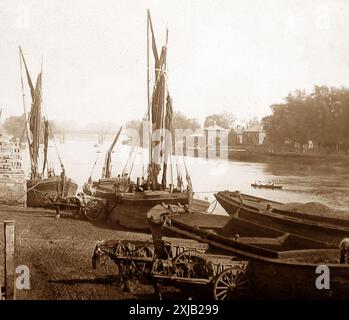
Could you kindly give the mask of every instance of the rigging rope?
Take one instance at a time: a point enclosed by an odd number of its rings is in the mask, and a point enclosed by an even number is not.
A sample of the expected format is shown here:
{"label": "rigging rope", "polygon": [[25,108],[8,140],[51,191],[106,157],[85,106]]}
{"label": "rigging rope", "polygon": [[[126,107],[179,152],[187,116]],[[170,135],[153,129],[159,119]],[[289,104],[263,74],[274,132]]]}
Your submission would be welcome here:
{"label": "rigging rope", "polygon": [[216,208],[218,202],[216,198],[214,201],[210,203],[208,209],[214,202],[215,204],[212,210],[210,211],[206,211],[210,214],[213,213]]}
{"label": "rigging rope", "polygon": [[98,156],[97,156],[91,171],[90,174],[89,178],[91,178],[96,165],[97,164]]}
{"label": "rigging rope", "polygon": [[127,160],[124,167],[122,172],[122,176],[123,176],[125,172],[130,159],[132,155],[132,152],[133,154],[135,148],[133,146],[131,150],[131,151]]}
{"label": "rigging rope", "polygon": [[[42,178],[39,182],[32,187],[28,189],[18,198],[17,199],[16,201],[20,200],[20,199],[30,191],[34,189],[36,187],[43,182]],[[39,190],[38,190],[34,190],[38,192],[43,192]]]}
{"label": "rigging rope", "polygon": [[[49,126],[49,131],[50,131],[53,142],[54,142],[55,148],[57,152],[58,159],[62,168],[64,168],[63,162],[62,162],[59,151],[57,146],[56,141],[53,134],[51,126],[49,124],[48,128]],[[47,120],[48,122],[48,117]]]}
{"label": "rigging rope", "polygon": [[132,172],[136,157],[137,157],[138,146],[137,145],[136,150],[134,153],[135,153],[132,163],[129,173],[129,177],[130,177]]}

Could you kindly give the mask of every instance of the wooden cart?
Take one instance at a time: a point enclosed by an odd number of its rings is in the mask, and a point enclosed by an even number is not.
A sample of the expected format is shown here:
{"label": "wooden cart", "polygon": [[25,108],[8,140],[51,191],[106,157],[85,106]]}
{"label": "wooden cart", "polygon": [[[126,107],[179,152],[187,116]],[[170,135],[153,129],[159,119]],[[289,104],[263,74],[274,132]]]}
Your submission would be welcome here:
{"label": "wooden cart", "polygon": [[248,297],[249,283],[246,272],[247,262],[228,255],[207,254],[208,245],[191,240],[175,239],[170,240],[163,240],[156,243],[144,241],[105,241],[97,243],[94,252],[92,261],[94,269],[98,263],[102,263],[106,259],[112,259],[117,265],[123,282],[138,279],[148,280],[153,284],[155,291],[161,299],[161,294],[158,283],[164,280],[178,286],[186,285],[205,286],[211,293],[212,298],[219,300],[239,299]]}

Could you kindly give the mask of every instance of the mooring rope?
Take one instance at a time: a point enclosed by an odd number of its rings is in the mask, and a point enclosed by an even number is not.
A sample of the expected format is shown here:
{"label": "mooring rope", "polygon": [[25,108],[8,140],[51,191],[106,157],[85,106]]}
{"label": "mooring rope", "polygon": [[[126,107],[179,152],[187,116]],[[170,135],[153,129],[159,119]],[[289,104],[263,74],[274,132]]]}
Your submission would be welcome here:
{"label": "mooring rope", "polygon": [[[39,182],[32,187],[28,189],[18,198],[15,200],[18,201],[20,199],[30,191],[34,189],[36,187],[41,183],[42,183],[43,180],[40,180]],[[42,191],[36,190],[37,192],[41,192]]]}
{"label": "mooring rope", "polygon": [[216,208],[218,202],[216,198],[215,200],[211,202],[208,208],[214,203],[215,203],[215,204],[212,210],[207,212],[211,214],[212,213],[213,213]]}

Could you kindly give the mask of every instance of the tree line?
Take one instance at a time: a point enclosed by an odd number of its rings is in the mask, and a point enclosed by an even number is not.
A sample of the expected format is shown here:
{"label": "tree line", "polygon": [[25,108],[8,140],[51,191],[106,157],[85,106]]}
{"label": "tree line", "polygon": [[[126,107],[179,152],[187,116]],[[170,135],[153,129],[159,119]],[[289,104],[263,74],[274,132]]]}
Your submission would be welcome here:
{"label": "tree line", "polygon": [[[27,140],[26,129],[26,122],[24,114],[23,114],[19,116],[11,116],[5,119],[5,120],[2,125],[3,130],[12,137],[20,139],[21,142],[25,142]],[[58,132],[57,126],[54,122],[49,120],[50,131],[54,134]],[[41,130],[42,134],[40,138],[41,141],[43,141],[44,125],[43,127],[44,119],[43,117],[41,123],[42,126]]]}
{"label": "tree line", "polygon": [[266,142],[279,147],[289,145],[291,148],[297,145],[302,148],[311,142],[314,148],[323,149],[348,151],[349,147],[349,89],[342,87],[341,88],[322,86],[315,86],[311,93],[307,93],[303,90],[298,90],[290,94],[285,99],[285,103],[271,105],[272,115],[261,119],[267,134]]}
{"label": "tree line", "polygon": [[[312,92],[308,93],[303,90],[297,90],[289,95],[284,99],[284,103],[271,105],[272,114],[263,118],[262,123],[267,135],[265,141],[266,144],[278,148],[289,148],[309,146],[310,141],[314,148],[329,150],[341,150],[345,151],[349,150],[349,89],[342,87],[315,86]],[[205,128],[216,125],[226,129],[232,128],[236,123],[236,118],[232,112],[224,111],[219,113],[208,115],[205,119],[203,126]],[[24,115],[20,116],[12,116],[6,119],[3,124],[3,128],[11,135],[17,138],[25,137],[24,132],[25,124]],[[202,127],[198,120],[187,116],[181,112],[174,112],[174,127],[177,129],[190,129],[194,132]],[[141,120],[131,120],[125,126],[129,128],[136,128],[140,130],[142,124]],[[56,132],[60,130],[59,126],[51,121],[52,132]],[[246,123],[246,127],[258,123],[257,119],[253,119]]]}

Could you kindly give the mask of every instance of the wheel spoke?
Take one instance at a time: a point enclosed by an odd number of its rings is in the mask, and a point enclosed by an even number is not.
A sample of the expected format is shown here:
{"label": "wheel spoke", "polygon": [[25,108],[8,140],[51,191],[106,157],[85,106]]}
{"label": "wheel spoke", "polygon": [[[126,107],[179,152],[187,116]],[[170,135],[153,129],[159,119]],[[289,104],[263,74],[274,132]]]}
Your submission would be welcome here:
{"label": "wheel spoke", "polygon": [[235,282],[236,284],[240,282],[242,280],[244,280],[245,276],[244,274],[240,273],[235,277]]}
{"label": "wheel spoke", "polygon": [[221,292],[217,293],[217,297],[221,296],[222,295],[227,293],[227,290],[222,290]]}
{"label": "wheel spoke", "polygon": [[225,294],[222,296],[220,300],[226,300],[226,297],[228,293],[226,291]]}
{"label": "wheel spoke", "polygon": [[246,296],[248,289],[248,280],[244,269],[231,267],[231,268],[227,269],[218,275],[217,279],[215,282],[214,288],[215,298],[219,300],[228,300],[240,298]]}
{"label": "wheel spoke", "polygon": [[224,281],[222,280],[224,279],[220,279],[219,282],[219,283],[223,283],[225,286],[229,287],[230,285],[231,284]]}
{"label": "wheel spoke", "polygon": [[218,299],[222,299],[220,298],[222,295],[226,295],[227,293],[226,289],[225,291],[220,291],[222,292],[217,293],[217,295],[216,295]]}
{"label": "wheel spoke", "polygon": [[231,284],[231,280],[229,276],[226,274],[224,274],[222,278],[223,280],[224,278],[225,282],[229,284],[230,285]]}
{"label": "wheel spoke", "polygon": [[235,273],[235,274],[232,272],[230,272],[231,284],[235,284],[236,282],[237,276],[238,278],[238,273]]}
{"label": "wheel spoke", "polygon": [[247,287],[248,281],[247,279],[243,279],[245,280],[241,280],[235,285],[239,287],[241,286],[241,287],[246,285]]}
{"label": "wheel spoke", "polygon": [[227,288],[227,286],[217,286],[216,289],[219,290],[226,290]]}

